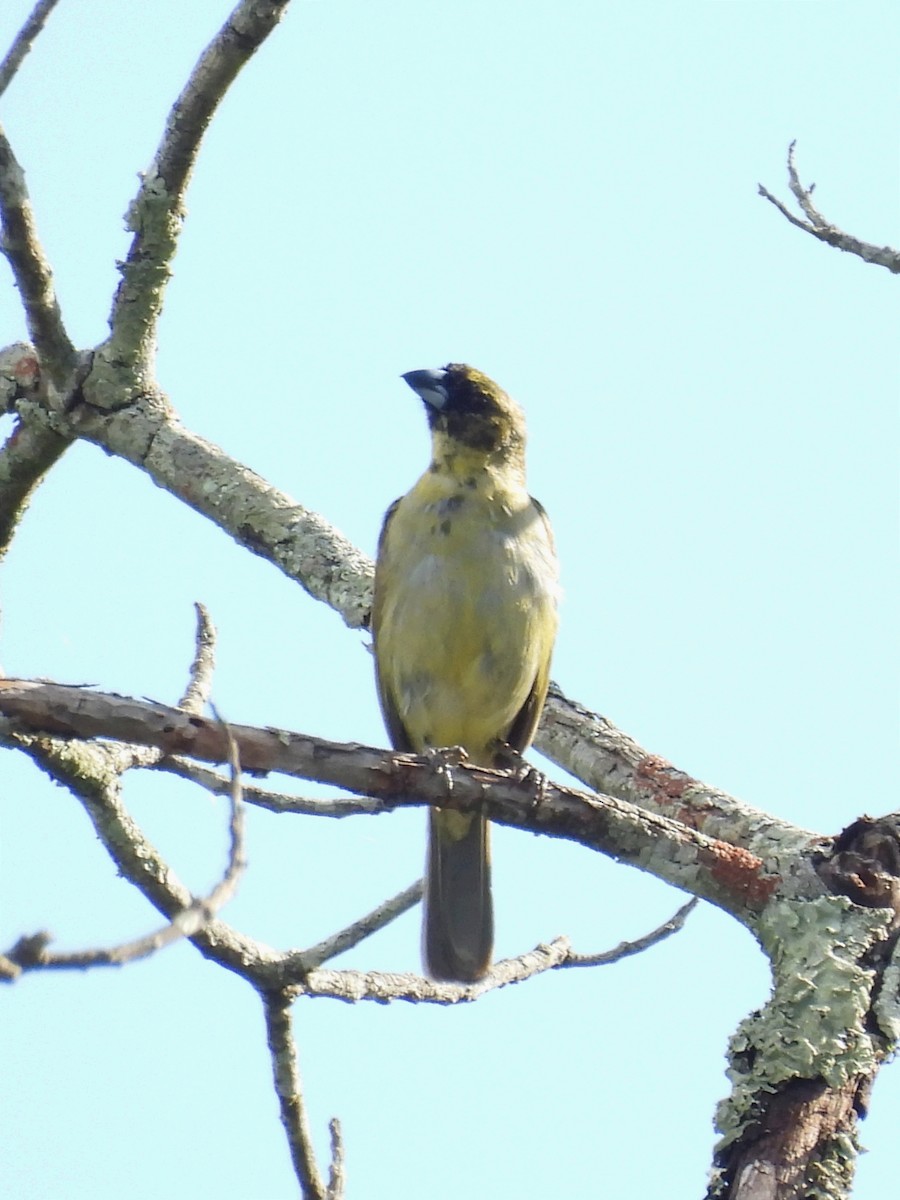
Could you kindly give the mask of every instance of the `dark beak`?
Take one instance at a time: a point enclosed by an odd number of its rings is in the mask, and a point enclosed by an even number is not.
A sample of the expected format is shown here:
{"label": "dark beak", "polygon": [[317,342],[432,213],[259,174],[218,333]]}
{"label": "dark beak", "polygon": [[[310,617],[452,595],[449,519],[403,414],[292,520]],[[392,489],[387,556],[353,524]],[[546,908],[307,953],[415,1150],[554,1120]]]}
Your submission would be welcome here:
{"label": "dark beak", "polygon": [[424,369],[410,371],[401,375],[404,380],[419,396],[425,404],[432,408],[439,410],[444,408],[448,399],[446,380],[447,372],[442,369]]}

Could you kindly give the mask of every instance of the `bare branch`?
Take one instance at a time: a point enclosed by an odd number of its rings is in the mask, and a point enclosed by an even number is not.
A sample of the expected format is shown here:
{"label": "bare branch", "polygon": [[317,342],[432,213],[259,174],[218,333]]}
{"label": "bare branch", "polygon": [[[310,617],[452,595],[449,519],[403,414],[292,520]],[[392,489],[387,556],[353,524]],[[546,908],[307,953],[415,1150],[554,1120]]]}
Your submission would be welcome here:
{"label": "bare branch", "polygon": [[318,968],[325,962],[345,952],[380,930],[421,901],[423,893],[423,881],[419,880],[389,900],[382,903],[365,916],[314,946],[289,957],[286,966],[290,970],[296,965],[307,971]]}
{"label": "bare branch", "polygon": [[[376,815],[386,810],[384,803],[376,799],[356,796],[329,798],[309,798],[262,788],[245,782],[243,786],[243,795],[245,802],[277,814],[290,813],[339,819],[351,816],[366,815]],[[160,759],[150,769],[176,775],[195,783],[214,794],[222,794],[228,791],[231,782],[224,775],[181,756],[173,756]]]}
{"label": "bare branch", "polygon": [[[0,559],[4,556],[33,492],[51,466],[56,462],[71,442],[50,428],[34,423],[26,424],[17,420],[15,427],[0,451]],[[24,343],[16,343],[0,351],[0,412],[13,412],[21,399],[37,397],[41,390],[41,376],[39,362],[34,347]]]}
{"label": "bare branch", "polygon": [[216,630],[212,622],[208,611],[202,603],[194,602],[197,621],[195,640],[195,655],[190,668],[188,685],[177,706],[185,712],[201,713],[210,698],[212,687],[212,680],[215,666]]}
{"label": "bare branch", "polygon": [[24,173],[1,126],[0,128],[0,219],[2,226],[0,250],[9,261],[23,304],[30,337],[39,355],[42,371],[58,392],[62,392],[77,366],[77,355],[65,329],[53,284],[50,266],[44,256],[25,182]]}
{"label": "bare branch", "polygon": [[[571,954],[570,943],[562,938],[515,958],[496,964],[484,981],[468,987],[434,983],[416,975],[310,969],[311,962],[342,949],[388,922],[418,895],[419,885],[414,885],[346,930],[307,951],[279,952],[254,941],[219,920],[210,920],[195,930],[184,931],[205,957],[245,978],[262,992],[285,992],[352,1001],[369,1000],[381,1003],[397,1000],[450,1004],[473,1001],[486,991],[518,982],[565,963]],[[56,781],[73,788],[85,807],[100,838],[121,873],[160,910],[175,917],[191,906],[191,895],[130,818],[121,803],[118,775],[103,776],[103,755],[115,756],[115,747],[60,743],[52,739],[16,734],[9,740],[23,746]],[[0,959],[0,975],[15,977],[18,965],[7,958],[8,970]]]}
{"label": "bare branch", "polygon": [[329,1122],[329,1126],[331,1153],[331,1161],[329,1173],[328,1196],[334,1200],[339,1200],[344,1194],[346,1184],[344,1164],[344,1150],[342,1133],[340,1123],[337,1118],[332,1118]]}
{"label": "bare branch", "polygon": [[238,748],[229,726],[215,713],[227,740],[229,765],[231,774],[229,831],[230,837],[229,857],[223,877],[200,906],[204,919],[202,924],[207,924],[215,915],[234,895],[247,864],[244,847],[245,826],[242,799],[241,767]]}
{"label": "bare branch", "polygon": [[[741,846],[752,854],[772,859],[773,847],[781,842],[789,855],[796,849],[797,828],[774,820],[741,801],[694,778],[657,755],[652,754],[607,719],[565,696],[557,685],[552,683],[534,747],[594,790],[686,824],[710,837]],[[803,833],[804,839],[813,839],[812,833]]]}
{"label": "bare branch", "polygon": [[[131,767],[134,747],[61,741],[50,737],[36,737],[21,733],[0,731],[0,742],[24,751],[54,780],[73,792],[83,805],[98,836],[122,876],[133,885],[172,922],[192,907],[195,898],[126,811],[121,797],[120,774]],[[271,978],[273,962],[277,964],[283,956],[245,936],[216,918],[183,932],[208,958],[254,982]],[[243,859],[243,853],[232,837],[232,858]]]}
{"label": "bare branch", "polygon": [[700,901],[694,897],[676,911],[672,916],[655,929],[635,940],[622,942],[611,950],[592,954],[584,954],[571,951],[567,959],[559,964],[559,968],[578,967],[593,967],[611,964],[646,950],[681,930],[690,914]]}
{"label": "bare branch", "polygon": [[49,949],[52,939],[50,934],[44,931],[20,938],[5,954],[6,961],[15,963],[22,972],[37,970],[85,970],[97,967],[118,967],[148,957],[188,935],[197,923],[200,911],[199,906],[186,909],[165,926],[147,935],[108,948],[95,948],[69,952],[57,952]]}
{"label": "bare branch", "polygon": [[310,1127],[304,1101],[290,1014],[291,996],[281,993],[262,993],[269,1051],[272,1063],[274,1087],[279,1101],[281,1119],[287,1138],[293,1166],[305,1200],[341,1200],[343,1181],[343,1160],[339,1126],[332,1120],[332,1160],[329,1187],[325,1186],[316,1163]]}
{"label": "bare branch", "polygon": [[[177,913],[167,925],[152,933],[112,947],[71,952],[54,952],[49,950],[51,934],[42,932],[20,938],[3,958],[17,969],[14,975],[6,975],[10,980],[23,971],[39,969],[85,969],[100,966],[119,966],[147,957],[182,938],[191,936],[207,925],[233,896],[246,866],[240,770],[237,748],[225,724],[222,728],[229,742],[230,784],[230,847],[224,874],[205,898],[194,899]],[[107,794],[116,781],[104,775],[109,761],[104,762],[103,748],[98,748],[95,762],[97,782]],[[53,748],[46,746],[43,751],[49,756],[53,755]]]}
{"label": "bare branch", "polygon": [[[745,849],[742,845],[707,836],[690,826],[609,796],[593,795],[552,783],[532,771],[517,774],[473,766],[450,755],[439,772],[430,757],[390,754],[367,746],[339,744],[286,731],[231,725],[244,768],[255,771],[278,770],[379,798],[386,808],[427,803],[465,811],[482,811],[492,819],[511,826],[567,838],[637,866],[748,921],[778,893],[801,886],[807,894],[821,894],[825,887],[808,865],[809,837],[795,827],[758,813],[755,831],[770,830],[767,860]],[[75,737],[103,737],[157,747],[169,754],[185,754],[217,762],[226,755],[221,731],[213,721],[153,703],[36,681],[0,680],[0,712],[16,720],[18,727]],[[680,811],[684,819],[692,815],[688,797],[682,794]]]}
{"label": "bare branch", "polygon": [[[202,138],[214,113],[237,74],[279,22],[290,0],[241,0],[202,55],[170,112],[163,138],[127,215],[127,226],[134,233],[110,315],[111,337],[98,352],[102,364],[110,368],[112,376],[121,380],[123,371],[131,375],[135,394],[146,388],[151,377],[157,324],[171,271],[170,266],[184,219],[184,198]],[[121,402],[121,393],[118,389],[110,399]]]}
{"label": "bare branch", "polygon": [[[74,404],[70,412],[48,414],[39,402],[22,402],[18,407],[23,419],[42,425],[51,424],[58,432],[90,441],[146,471],[155,483],[223,529],[241,545],[274,564],[315,598],[335,609],[352,629],[366,625],[371,602],[372,562],[320,515],[308,510],[211,443],[183,428],[163,395],[152,392],[127,405],[121,387],[111,385],[95,358],[80,393],[86,402]],[[109,412],[100,411],[115,400],[125,407]]]}
{"label": "bare branch", "polygon": [[[205,911],[197,919],[194,898],[125,810],[122,800],[119,775],[130,766],[132,746],[71,743],[19,733],[7,733],[0,741],[26,751],[54,780],[72,789],[85,808],[98,835],[122,875],[173,922],[182,921],[181,933],[190,939],[205,957],[236,973],[261,990],[277,990],[304,980],[310,964],[328,950],[322,944],[306,956],[302,951],[278,952],[244,935]],[[412,889],[405,892],[334,938],[334,953],[363,938],[367,924],[372,934],[398,914]],[[211,893],[212,904],[222,904],[230,893],[233,881],[244,865],[240,818],[233,810],[231,852],[225,878]],[[20,971],[22,963],[8,957],[0,960],[0,977],[14,979]],[[30,956],[33,961],[49,942],[49,935],[39,935],[45,945],[33,944]],[[80,961],[70,966],[102,965]],[[22,961],[25,955],[21,946],[16,957]],[[50,965],[31,961],[28,966]]]}
{"label": "bare branch", "polygon": [[[73,782],[99,834],[123,875],[139,888],[161,911],[173,910],[181,933],[191,938],[204,955],[248,979],[261,992],[355,1000],[399,1000],[448,1004],[472,1001],[489,990],[519,982],[552,968],[610,963],[653,944],[680,928],[690,904],[652,933],[600,955],[575,954],[565,938],[495,965],[486,980],[468,987],[433,983],[418,976],[323,970],[317,966],[371,935],[420,900],[422,883],[416,883],[363,918],[307,950],[279,953],[250,940],[212,917],[210,910],[196,915],[196,904],[125,812],[120,800],[117,771],[129,756],[116,746],[65,744],[20,734],[14,736],[56,779],[71,786]],[[232,846],[226,878],[210,895],[211,905],[223,903],[244,863],[239,816],[239,771],[237,743],[230,728],[224,729],[235,783],[232,798]],[[24,965],[50,965],[45,935],[38,935],[29,950],[21,944],[0,962],[0,974],[11,978]],[[341,1178],[339,1164],[332,1164],[336,1180]],[[89,965],[82,960],[64,965]],[[292,1101],[286,1109],[293,1114]]]}
{"label": "bare branch", "polygon": [[485,978],[474,984],[437,983],[416,975],[369,972],[316,970],[297,989],[307,996],[326,996],[347,1001],[371,1000],[380,1003],[399,1001],[448,1005],[475,1001],[488,992],[524,982],[547,971],[571,968],[608,966],[649,949],[682,929],[687,918],[699,902],[694,897],[657,928],[635,940],[622,942],[611,950],[590,954],[575,952],[568,938],[560,937],[515,957],[494,964]]}
{"label": "bare branch", "polygon": [[489,992],[524,981],[565,964],[572,949],[568,938],[560,937],[549,943],[542,943],[519,956],[494,963],[486,976],[475,984],[439,983],[415,974],[321,969],[309,973],[308,977],[297,981],[294,988],[298,993],[312,997],[328,997],[348,1002],[369,1001],[381,1004],[399,1001],[414,1003],[429,1003],[444,1006],[473,1002]]}
{"label": "bare branch", "polygon": [[59,0],[39,0],[16,36],[8,52],[0,65],[0,97],[6,91],[58,1]]}
{"label": "bare branch", "polygon": [[792,214],[785,204],[766,189],[762,184],[758,184],[759,193],[774,205],[791,224],[807,232],[818,239],[841,250],[855,255],[866,262],[885,267],[893,273],[900,273],[900,253],[888,246],[880,247],[862,241],[843,231],[828,221],[811,201],[815,184],[805,188],[801,183],[796,169],[794,155],[796,141],[791,141],[788,153],[788,172],[790,189],[807,219],[803,220]]}

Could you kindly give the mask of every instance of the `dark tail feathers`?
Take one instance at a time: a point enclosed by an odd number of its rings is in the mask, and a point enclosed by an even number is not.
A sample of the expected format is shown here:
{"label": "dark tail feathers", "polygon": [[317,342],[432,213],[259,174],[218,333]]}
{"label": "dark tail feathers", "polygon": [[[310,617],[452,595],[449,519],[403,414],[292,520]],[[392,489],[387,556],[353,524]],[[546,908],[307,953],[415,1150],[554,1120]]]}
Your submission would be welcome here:
{"label": "dark tail feathers", "polygon": [[445,981],[472,982],[483,977],[490,965],[493,946],[493,918],[491,892],[488,822],[479,814],[467,818],[460,813],[431,810],[429,816],[429,844],[426,883],[423,942],[426,970],[433,979]]}

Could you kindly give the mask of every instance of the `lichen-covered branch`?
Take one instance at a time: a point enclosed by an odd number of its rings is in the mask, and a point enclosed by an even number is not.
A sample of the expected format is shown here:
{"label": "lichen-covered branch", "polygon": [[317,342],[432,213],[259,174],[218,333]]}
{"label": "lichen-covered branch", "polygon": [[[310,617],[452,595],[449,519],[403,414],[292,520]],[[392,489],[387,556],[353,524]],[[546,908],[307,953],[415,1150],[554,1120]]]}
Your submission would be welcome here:
{"label": "lichen-covered branch", "polygon": [[[19,938],[14,946],[2,956],[2,978],[11,981],[27,970],[81,970],[101,966],[120,966],[149,956],[180,939],[190,936],[209,923],[234,894],[246,866],[241,798],[240,767],[232,741],[230,793],[230,844],[228,857],[222,877],[205,897],[194,900],[163,927],[149,934],[109,947],[63,952],[51,950],[52,936],[44,931]],[[110,788],[117,788],[116,772],[102,780],[108,760],[108,751],[100,750],[94,759],[96,783],[100,783],[106,804],[116,804]],[[44,765],[55,771],[62,761],[59,748],[47,742],[36,748],[38,761],[44,756]],[[83,785],[79,785],[78,796],[84,796]],[[86,754],[81,762],[90,763],[90,757]],[[143,851],[147,844],[142,840],[139,850]],[[74,780],[68,775],[70,788]]]}
{"label": "lichen-covered branch", "polygon": [[96,371],[91,369],[69,413],[50,413],[39,401],[24,400],[17,406],[20,417],[28,424],[51,429],[65,437],[81,437],[140,467],[161,487],[218,525],[244,547],[268,560],[305,588],[310,595],[335,609],[352,629],[365,625],[371,601],[372,562],[322,517],[301,505],[211,443],[184,428],[163,396],[157,393],[144,396],[114,412],[99,411],[85,398],[92,394]]}
{"label": "lichen-covered branch", "polygon": [[156,331],[178,238],[184,221],[184,198],[202,138],[214,113],[238,73],[280,21],[290,0],[242,0],[204,51],[182,91],[171,108],[161,142],[125,219],[134,236],[126,258],[120,269],[122,278],[113,301],[110,319],[111,338],[98,350],[91,390],[91,402],[105,408],[121,405],[124,395],[133,398],[152,388]]}
{"label": "lichen-covered branch", "polygon": [[339,1123],[333,1118],[330,1126],[332,1139],[332,1160],[329,1183],[325,1184],[317,1165],[303,1094],[296,1049],[291,1023],[291,995],[280,993],[262,993],[268,1045],[273,1071],[274,1088],[279,1102],[281,1121],[287,1138],[293,1166],[304,1200],[340,1200],[343,1195],[342,1148]]}
{"label": "lichen-covered branch", "polygon": [[0,129],[0,250],[8,260],[23,303],[29,335],[39,356],[43,376],[61,394],[77,365],[76,351],[66,332],[53,284],[52,273],[42,248],[22,169],[1,126]]}
{"label": "lichen-covered branch", "polygon": [[[371,603],[372,562],[319,514],[307,510],[211,443],[184,429],[163,396],[147,395],[115,412],[105,412],[77,399],[69,412],[51,414],[36,400],[22,400],[18,410],[29,426],[49,427],[67,437],[82,437],[142,468],[160,486],[213,521],[246,548],[273,563],[315,597],[335,609],[352,629],[366,626]],[[535,743],[539,750],[593,789],[686,824],[707,835],[771,857],[776,873],[781,852],[774,820],[695,779],[646,750],[604,718],[564,696],[559,689],[552,687]],[[784,855],[790,859],[795,848],[796,828],[783,824]],[[86,381],[82,393],[91,391]]]}
{"label": "lichen-covered branch", "polygon": [[[764,1011],[744,1021],[731,1046],[732,1095],[719,1107],[720,1134],[710,1200],[754,1200],[763,1181],[772,1200],[815,1194],[835,1200],[846,1196],[856,1156],[856,1125],[875,1074],[888,1055],[897,1027],[896,1006],[883,1003],[889,970],[897,971],[892,950],[899,915],[895,908],[862,906],[898,899],[898,822],[896,813],[880,822],[865,821],[832,842],[832,857],[808,845],[809,879],[861,890],[862,904],[825,890],[796,899],[784,894],[771,877],[765,889],[744,889],[742,917],[755,931],[773,963],[775,993]],[[411,789],[446,806],[478,805],[496,819],[566,837],[581,826],[574,804],[599,808],[598,826],[584,844],[596,845],[611,829],[619,840],[648,823],[647,838],[666,845],[666,854],[685,863],[695,851],[700,869],[710,869],[702,854],[718,852],[694,831],[676,845],[664,819],[634,810],[631,827],[615,821],[625,802],[579,795],[526,775],[508,780],[499,772],[480,773],[448,753],[440,762],[380,754],[364,747],[340,747],[274,730],[221,730],[200,716],[54,685],[0,681],[0,710],[13,708],[19,730],[0,737],[20,745],[78,794],[121,872],[164,912],[185,908],[185,890],[124,812],[118,792],[118,775],[136,757],[133,746],[68,744],[20,731],[36,707],[3,702],[43,692],[43,723],[64,727],[74,703],[78,723],[94,723],[103,705],[113,716],[102,733],[133,736],[138,720],[160,727],[147,741],[155,746],[170,733],[197,751],[224,753],[211,739],[214,732],[246,753],[247,762],[286,768],[300,747],[332,782],[357,784],[356,779],[331,778],[336,751],[348,753],[366,778],[382,778],[390,805],[405,802]],[[319,963],[361,940],[416,901],[417,885],[346,929],[306,951],[276,952],[214,919],[187,933],[204,955],[247,978],[266,998],[276,1086],[296,1171],[307,1195],[331,1196],[312,1160],[290,1030],[289,1003],[299,995],[357,1001],[458,1004],[554,968],[600,964],[653,944],[679,927],[684,911],[635,946],[625,945],[606,955],[575,954],[565,938],[496,964],[483,982],[471,986],[436,984],[417,976],[314,968]],[[336,1187],[343,1178],[337,1140],[330,1179]],[[0,975],[11,979],[16,963],[0,959]]]}
{"label": "lichen-covered branch", "polygon": [[783,873],[779,863],[782,857],[793,858],[799,846],[798,836],[805,845],[814,835],[764,813],[696,779],[659,756],[650,753],[610,721],[565,696],[556,684],[551,686],[535,745],[543,754],[594,789],[685,824],[710,837],[727,841],[765,859],[773,873]]}
{"label": "lichen-covered branch", "polygon": [[[196,615],[195,652],[189,671],[188,684],[178,704],[178,708],[185,712],[200,713],[211,698],[213,677],[215,665],[216,630],[209,613],[203,604],[195,602],[194,606]],[[229,780],[229,791],[232,784]]]}
{"label": "lichen-covered branch", "polygon": [[802,219],[793,214],[787,206],[762,185],[758,184],[758,192],[777,208],[790,223],[829,245],[856,256],[866,262],[885,267],[893,273],[900,273],[900,252],[888,246],[879,247],[861,240],[845,232],[827,220],[813,203],[812,196],[815,185],[803,187],[796,169],[794,156],[796,141],[791,141],[788,153],[788,172],[790,189],[807,219]]}
{"label": "lichen-covered branch", "polygon": [[[71,442],[44,424],[18,421],[0,451],[0,560],[4,556],[34,490]],[[0,351],[0,412],[13,412],[20,401],[38,396],[41,389],[41,373],[36,353],[32,347],[23,343],[17,343]]]}
{"label": "lichen-covered branch", "polygon": [[[710,837],[689,826],[609,796],[584,793],[551,782],[531,771],[509,773],[473,766],[450,754],[436,764],[428,757],[394,754],[355,744],[335,743],[282,730],[229,725],[245,769],[257,772],[280,771],[379,798],[385,809],[427,803],[469,811],[478,809],[500,823],[572,840],[640,868],[691,893],[706,898],[749,923],[777,892],[790,894],[802,886],[807,894],[822,894],[825,885],[806,865],[810,843],[803,831],[794,830],[795,853],[779,864],[785,875],[773,873],[760,858],[739,845]],[[18,728],[78,738],[104,737],[151,746],[166,754],[180,754],[215,762],[227,757],[223,734],[216,722],[158,704],[54,684],[8,679],[0,681],[0,713],[13,720]],[[772,822],[778,846],[787,841],[787,823]]]}
{"label": "lichen-covered branch", "polygon": [[718,1106],[717,1125],[720,1135],[708,1200],[751,1200],[762,1195],[777,1200],[811,1196],[839,1200],[849,1195],[858,1148],[856,1132],[876,1072],[891,1052],[892,1040],[873,1018],[883,960],[890,944],[893,911],[856,906],[843,896],[826,896],[811,901],[776,901],[761,918],[756,929],[773,965],[774,992],[764,1009],[743,1021],[730,1042],[728,1072],[733,1092]]}
{"label": "lichen-covered branch", "polygon": [[188,937],[204,956],[237,973],[262,992],[383,1003],[395,1000],[445,1005],[473,1001],[487,991],[524,981],[543,971],[573,966],[606,965],[648,948],[680,929],[693,901],[657,929],[634,942],[622,943],[611,951],[588,955],[576,953],[565,937],[494,965],[488,977],[475,986],[433,983],[418,976],[323,969],[322,964],[369,937],[420,900],[422,888],[420,881],[343,929],[305,950],[277,951],[254,941],[215,917],[215,911],[230,895],[244,864],[239,798],[237,741],[230,727],[221,731],[229,743],[234,775],[232,803],[232,845],[225,875],[206,901],[196,901],[126,812],[122,802],[120,779],[135,757],[133,745],[64,742],[50,736],[4,732],[0,740],[25,750],[53,779],[72,790],[87,810],[97,833],[122,875],[171,919],[168,929],[110,951],[91,951],[70,955],[51,954],[47,934],[23,938],[0,961],[0,977],[10,983],[24,970],[116,965],[160,948],[178,936]]}

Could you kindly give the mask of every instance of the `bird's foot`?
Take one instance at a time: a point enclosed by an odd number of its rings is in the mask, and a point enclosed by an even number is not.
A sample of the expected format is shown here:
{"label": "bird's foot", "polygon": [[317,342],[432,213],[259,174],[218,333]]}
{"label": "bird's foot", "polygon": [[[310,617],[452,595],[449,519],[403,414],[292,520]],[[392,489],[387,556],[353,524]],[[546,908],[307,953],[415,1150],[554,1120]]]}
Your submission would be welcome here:
{"label": "bird's foot", "polygon": [[526,761],[520,751],[504,743],[499,748],[494,762],[498,769],[509,771],[512,781],[533,791],[532,809],[536,810],[546,798],[547,790],[547,780],[544,774]]}

